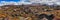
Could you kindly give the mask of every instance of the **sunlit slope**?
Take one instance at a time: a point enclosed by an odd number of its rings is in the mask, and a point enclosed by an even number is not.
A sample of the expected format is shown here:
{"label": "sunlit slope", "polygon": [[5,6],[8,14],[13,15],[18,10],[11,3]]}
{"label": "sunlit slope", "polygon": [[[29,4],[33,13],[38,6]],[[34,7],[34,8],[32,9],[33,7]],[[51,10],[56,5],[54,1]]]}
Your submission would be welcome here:
{"label": "sunlit slope", "polygon": [[[13,16],[11,15],[18,14],[20,15],[27,14],[28,12],[29,16],[31,16],[33,12],[33,14],[54,14],[56,16],[54,17],[60,18],[60,10],[53,10],[56,8],[50,8],[47,6],[40,6],[42,5],[38,6],[34,6],[28,5],[29,6],[22,5],[16,6],[12,5],[14,6],[10,5],[12,6],[2,6],[0,10],[0,17],[6,17],[6,16],[10,18],[11,17]],[[16,16],[15,15],[15,17],[16,17]],[[18,15],[18,17],[19,17],[19,16]],[[14,19],[15,19],[15,18],[14,17]],[[16,18],[16,20],[17,20],[17,19]],[[26,12],[27,12],[27,13],[26,13]]]}

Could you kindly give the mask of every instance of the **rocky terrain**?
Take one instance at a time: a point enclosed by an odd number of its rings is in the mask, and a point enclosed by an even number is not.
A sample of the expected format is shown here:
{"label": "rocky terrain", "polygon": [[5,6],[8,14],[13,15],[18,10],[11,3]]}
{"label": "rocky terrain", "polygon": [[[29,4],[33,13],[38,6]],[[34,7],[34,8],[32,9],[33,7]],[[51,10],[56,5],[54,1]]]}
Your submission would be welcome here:
{"label": "rocky terrain", "polygon": [[[30,18],[27,20],[30,20],[35,18],[38,17],[34,15],[37,15],[44,14],[48,15],[53,14],[56,18],[60,18],[60,6],[47,6],[37,4],[33,4],[29,5],[8,5],[0,6],[0,20],[4,19],[5,20],[23,20],[19,18],[28,17]],[[29,17],[34,17],[32,18]]]}

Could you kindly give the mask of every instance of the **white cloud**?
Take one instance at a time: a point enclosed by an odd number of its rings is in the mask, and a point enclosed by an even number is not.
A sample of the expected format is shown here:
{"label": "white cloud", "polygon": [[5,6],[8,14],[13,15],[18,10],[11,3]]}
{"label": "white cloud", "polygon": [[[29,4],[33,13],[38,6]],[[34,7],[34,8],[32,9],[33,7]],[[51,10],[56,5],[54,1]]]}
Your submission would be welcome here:
{"label": "white cloud", "polygon": [[57,2],[54,4],[59,5],[60,5],[60,2]]}
{"label": "white cloud", "polygon": [[10,1],[11,2],[1,1],[0,4],[0,6],[5,5],[19,5],[26,4],[24,5],[28,4],[32,4],[29,2],[20,1],[16,2]]}
{"label": "white cloud", "polygon": [[31,2],[56,2],[58,0],[28,0]]}
{"label": "white cloud", "polygon": [[54,5],[54,3],[52,2],[48,2],[44,4],[50,5]]}
{"label": "white cloud", "polygon": [[58,0],[29,0],[30,2],[35,3],[39,3],[43,4],[54,5],[52,4],[60,5],[60,1]]}
{"label": "white cloud", "polygon": [[3,6],[3,4],[0,4],[0,6]]}

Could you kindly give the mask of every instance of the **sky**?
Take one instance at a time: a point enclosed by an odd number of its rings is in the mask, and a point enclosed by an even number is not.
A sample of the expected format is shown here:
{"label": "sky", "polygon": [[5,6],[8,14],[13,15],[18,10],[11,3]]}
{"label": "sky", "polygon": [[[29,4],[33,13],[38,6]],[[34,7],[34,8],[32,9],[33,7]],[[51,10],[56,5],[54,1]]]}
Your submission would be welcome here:
{"label": "sky", "polygon": [[0,0],[0,6],[7,5],[19,5],[26,4],[24,5],[28,4],[37,3],[43,4],[52,5],[56,4],[54,5],[60,5],[60,0]]}
{"label": "sky", "polygon": [[1,1],[8,1],[6,2],[13,1],[17,2],[22,0],[0,0]]}
{"label": "sky", "polygon": [[27,0],[0,0],[0,6],[7,5],[19,5],[26,4],[24,5],[28,4],[32,4]]}

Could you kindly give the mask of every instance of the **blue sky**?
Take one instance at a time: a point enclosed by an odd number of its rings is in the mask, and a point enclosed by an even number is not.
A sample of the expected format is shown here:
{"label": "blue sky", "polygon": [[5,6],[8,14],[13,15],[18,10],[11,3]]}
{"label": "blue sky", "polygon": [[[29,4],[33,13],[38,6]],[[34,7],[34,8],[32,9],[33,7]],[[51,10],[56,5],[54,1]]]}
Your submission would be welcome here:
{"label": "blue sky", "polygon": [[[0,2],[3,1],[9,2],[12,1],[16,2],[21,1],[25,1],[23,0],[0,0]],[[26,0],[25,2],[29,2],[30,1]]]}
{"label": "blue sky", "polygon": [[8,1],[6,2],[12,1],[17,2],[22,0],[0,0],[1,1]]}
{"label": "blue sky", "polygon": [[0,6],[5,5],[12,5],[10,4],[14,5],[18,5],[27,4],[32,4],[27,0],[0,0]]}

